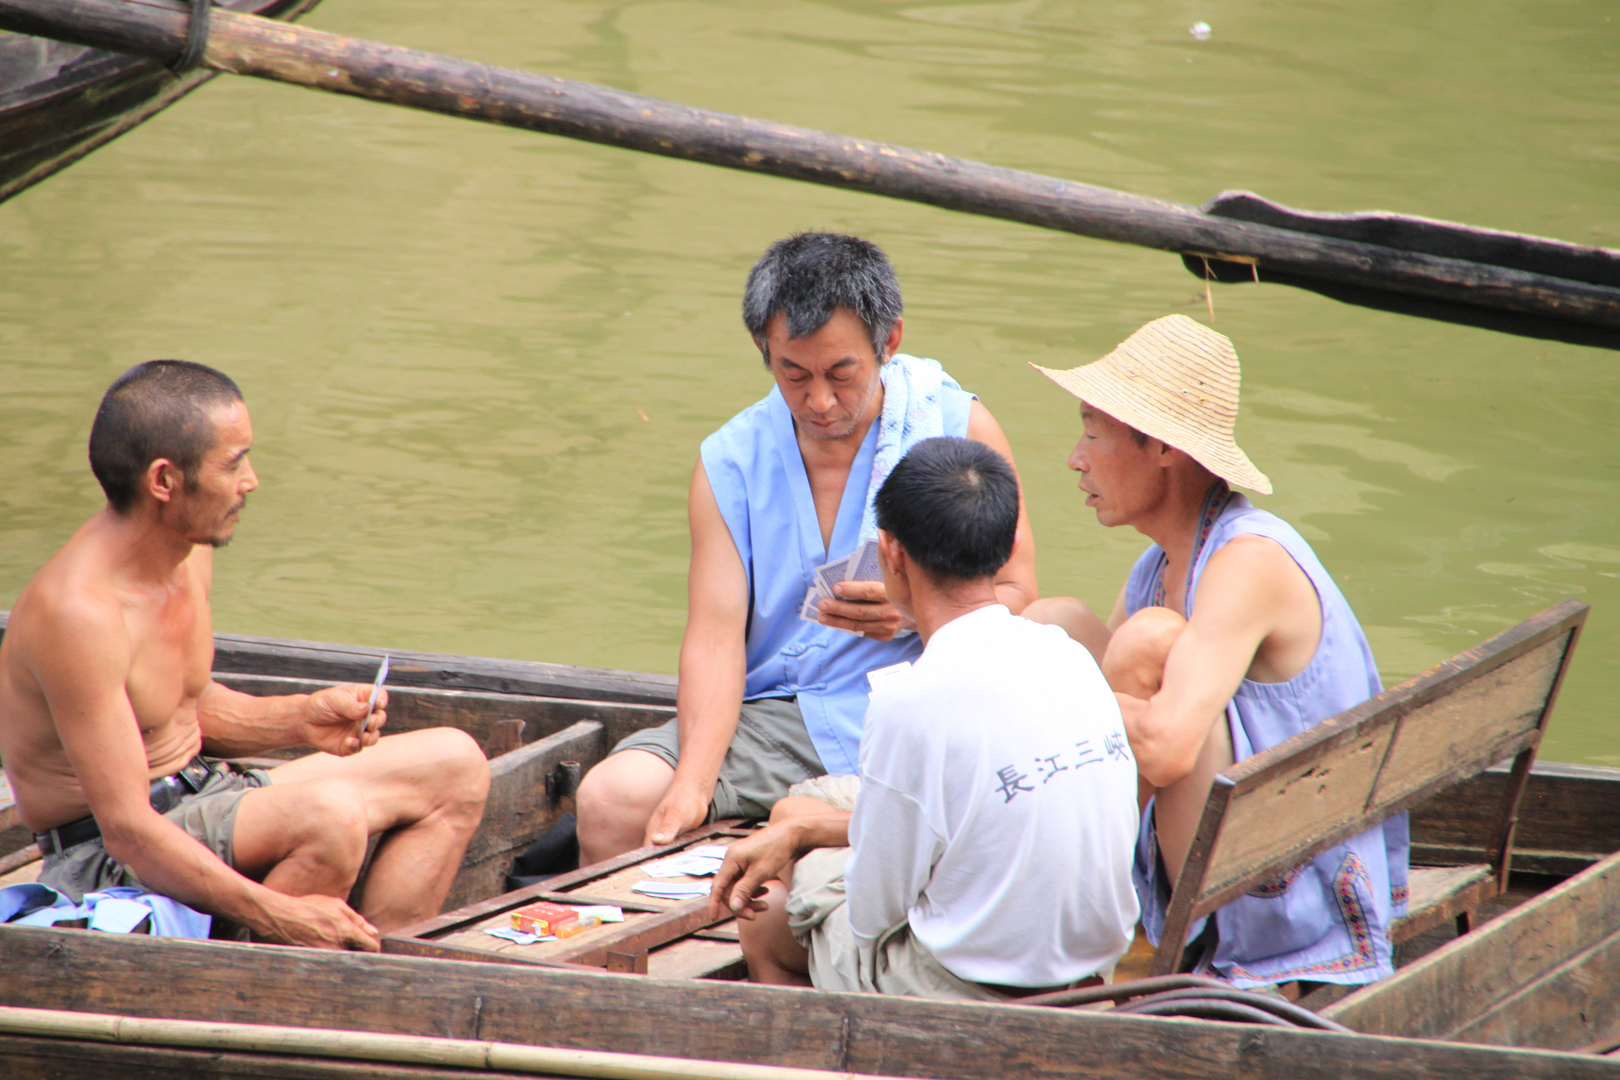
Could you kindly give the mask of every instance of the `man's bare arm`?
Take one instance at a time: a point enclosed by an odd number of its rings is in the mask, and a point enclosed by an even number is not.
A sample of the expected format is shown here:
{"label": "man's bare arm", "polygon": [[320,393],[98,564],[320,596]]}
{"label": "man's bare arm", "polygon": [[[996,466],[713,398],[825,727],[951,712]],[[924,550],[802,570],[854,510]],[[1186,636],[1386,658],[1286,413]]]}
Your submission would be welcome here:
{"label": "man's bare arm", "polygon": [[[1140,774],[1155,787],[1164,787],[1191,773],[1210,731],[1267,642],[1280,630],[1299,639],[1293,651],[1306,653],[1300,669],[1308,662],[1320,632],[1320,608],[1310,581],[1278,544],[1261,537],[1242,537],[1226,545],[1211,558],[1199,582],[1194,615],[1169,652],[1161,690],[1148,701],[1117,694]],[[1315,634],[1305,633],[1315,618]]]}
{"label": "man's bare arm", "polygon": [[644,843],[664,843],[705,821],[722,762],[734,736],[743,697],[746,672],[747,577],[737,549],[723,518],[700,460],[694,469],[689,495],[689,520],[692,545],[689,578],[688,618],[680,654],[677,708],[680,755],[671,786],[649,819]]}
{"label": "man's bare arm", "polygon": [[54,618],[37,622],[29,663],[46,698],[57,733],[100,830],[106,850],[151,889],[202,910],[232,918],[265,937],[302,944],[377,950],[376,930],[340,901],[329,897],[289,898],[246,879],[150,806],[145,746],[124,686],[132,659],[126,630],[118,612],[76,599],[62,603]]}
{"label": "man's bare arm", "polygon": [[[1020,614],[1028,604],[1039,598],[1036,575],[1035,545],[1020,481],[1020,502],[1016,540],[1011,558],[996,576],[995,587],[998,600],[1014,614]],[[1013,466],[1016,476],[1017,468],[1010,446],[999,424],[981,402],[974,400],[971,407],[967,436],[997,451]]]}
{"label": "man's bare arm", "polygon": [[775,823],[731,846],[711,888],[710,913],[717,918],[728,912],[748,920],[765,907],[755,899],[769,880],[778,878],[786,866],[817,847],[848,847],[850,812],[830,811],[826,814],[793,818]]}
{"label": "man's bare arm", "polygon": [[197,700],[198,721],[207,751],[222,756],[240,756],[264,751],[307,745],[342,757],[375,744],[386,721],[387,690],[380,691],[376,710],[366,718],[371,689],[370,685],[346,684],[323,689],[311,694],[259,697],[238,692],[212,681]]}

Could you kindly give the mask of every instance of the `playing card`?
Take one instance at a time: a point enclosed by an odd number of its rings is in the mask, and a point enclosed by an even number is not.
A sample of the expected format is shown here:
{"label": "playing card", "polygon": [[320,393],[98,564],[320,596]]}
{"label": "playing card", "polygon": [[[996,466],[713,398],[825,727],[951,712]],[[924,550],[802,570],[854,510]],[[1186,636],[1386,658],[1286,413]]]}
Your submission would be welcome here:
{"label": "playing card", "polygon": [[837,593],[833,586],[848,579],[848,573],[854,556],[850,555],[830,562],[816,568],[816,582],[827,596],[836,597]]}
{"label": "playing card", "polygon": [[807,621],[819,623],[820,617],[819,601],[821,594],[815,585],[807,589],[805,598],[801,606],[800,617]]}
{"label": "playing card", "polygon": [[865,540],[850,559],[848,575],[846,580],[857,581],[882,581],[882,575],[878,552],[878,543],[876,537]]}

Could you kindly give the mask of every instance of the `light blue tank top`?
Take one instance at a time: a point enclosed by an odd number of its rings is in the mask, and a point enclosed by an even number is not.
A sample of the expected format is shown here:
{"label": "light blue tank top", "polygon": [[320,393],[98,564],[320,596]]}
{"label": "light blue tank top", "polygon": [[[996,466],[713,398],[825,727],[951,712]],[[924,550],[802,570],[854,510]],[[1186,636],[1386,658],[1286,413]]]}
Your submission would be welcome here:
{"label": "light blue tank top", "polygon": [[[824,548],[805,467],[797,444],[791,411],[775,386],[764,399],[741,412],[701,444],[701,462],[747,575],[749,590],[745,698],[796,696],[809,735],[828,774],[856,774],[860,736],[868,699],[867,671],[919,657],[923,646],[915,634],[880,643],[798,618],[815,567],[856,548],[870,480],[879,427],[874,421],[851,467],[828,548]],[[965,438],[974,395],[946,386],[940,392],[944,434]]]}
{"label": "light blue tank top", "polygon": [[[1402,814],[1319,855],[1299,870],[1259,887],[1215,912],[1218,942],[1211,963],[1216,972],[1242,987],[1302,979],[1347,984],[1369,982],[1393,975],[1389,925],[1407,907],[1408,816]],[[1271,747],[1383,691],[1368,642],[1350,606],[1305,540],[1289,525],[1234,493],[1209,528],[1192,565],[1186,607],[1191,616],[1198,580],[1213,553],[1241,534],[1265,536],[1279,544],[1305,573],[1317,592],[1323,616],[1322,637],[1312,660],[1299,675],[1285,683],[1242,682],[1226,710],[1236,761]],[[1145,927],[1156,944],[1162,931],[1169,884],[1161,882],[1150,808],[1145,817],[1135,868]],[[1128,614],[1159,601],[1166,558],[1160,546],[1152,544],[1134,566],[1125,588]]]}

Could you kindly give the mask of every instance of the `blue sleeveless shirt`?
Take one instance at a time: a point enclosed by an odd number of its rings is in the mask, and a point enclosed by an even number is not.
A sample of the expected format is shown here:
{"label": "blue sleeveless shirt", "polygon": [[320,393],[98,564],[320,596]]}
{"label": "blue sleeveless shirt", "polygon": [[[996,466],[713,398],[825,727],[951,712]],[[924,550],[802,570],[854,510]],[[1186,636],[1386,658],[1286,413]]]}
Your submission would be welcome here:
{"label": "blue sleeveless shirt", "polygon": [[[1262,885],[1214,912],[1218,947],[1203,963],[1238,986],[1266,985],[1298,979],[1347,984],[1370,982],[1393,975],[1389,923],[1407,909],[1408,816],[1402,814],[1319,855],[1299,869]],[[1382,692],[1382,685],[1366,638],[1348,603],[1304,539],[1288,524],[1234,493],[1213,523],[1194,560],[1185,604],[1191,615],[1198,580],[1213,553],[1241,534],[1265,536],[1280,544],[1313,583],[1322,611],[1322,636],[1313,658],[1299,675],[1283,684],[1243,681],[1226,709],[1235,760],[1242,761]],[[1162,882],[1151,805],[1144,814],[1134,872],[1149,938],[1156,944],[1162,934],[1171,882]],[[1159,545],[1151,545],[1134,566],[1124,592],[1129,615],[1160,601],[1166,558]],[[1189,940],[1203,928],[1202,920],[1189,932]]]}
{"label": "blue sleeveless shirt", "polygon": [[[706,475],[748,577],[749,609],[746,639],[745,699],[795,696],[823,768],[830,774],[857,774],[858,748],[870,691],[864,675],[873,669],[918,658],[923,648],[916,634],[881,643],[798,618],[815,567],[856,549],[880,427],[873,422],[852,465],[840,503],[829,546],[825,548],[790,409],[775,386],[764,399],[740,413],[702,443],[700,455]],[[965,438],[974,395],[946,386],[940,392],[944,434]]]}

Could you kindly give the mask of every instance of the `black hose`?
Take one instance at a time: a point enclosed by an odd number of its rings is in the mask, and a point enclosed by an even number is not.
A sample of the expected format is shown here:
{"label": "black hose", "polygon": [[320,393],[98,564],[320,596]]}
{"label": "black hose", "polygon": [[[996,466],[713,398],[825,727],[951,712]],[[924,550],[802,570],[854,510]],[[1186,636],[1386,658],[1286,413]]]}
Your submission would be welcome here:
{"label": "black hose", "polygon": [[1056,991],[1014,1000],[1010,1004],[1055,1007],[1070,1007],[1106,1001],[1116,1002],[1166,991],[1187,988],[1230,989],[1229,985],[1212,977],[1187,974],[1152,977],[1097,987]]}
{"label": "black hose", "polygon": [[1166,1003],[1181,1002],[1202,1003],[1212,1001],[1220,1001],[1266,1012],[1294,1026],[1341,1033],[1354,1033],[1346,1027],[1300,1006],[1275,996],[1223,986],[1214,988],[1192,988],[1171,990],[1119,1006],[1113,1011],[1120,1013],[1140,1012],[1153,1015],[1164,1015],[1145,1008]]}
{"label": "black hose", "polygon": [[1189,999],[1170,1001],[1156,1001],[1149,999],[1116,1009],[1114,1013],[1128,1013],[1133,1015],[1195,1018],[1284,1027],[1294,1027],[1288,1020],[1269,1012],[1241,1003],[1216,999]]}

